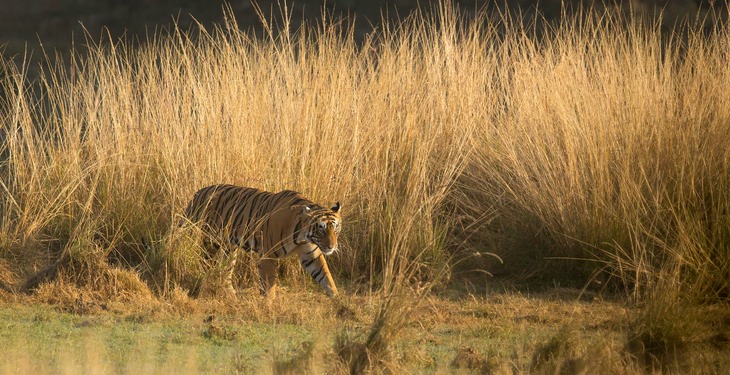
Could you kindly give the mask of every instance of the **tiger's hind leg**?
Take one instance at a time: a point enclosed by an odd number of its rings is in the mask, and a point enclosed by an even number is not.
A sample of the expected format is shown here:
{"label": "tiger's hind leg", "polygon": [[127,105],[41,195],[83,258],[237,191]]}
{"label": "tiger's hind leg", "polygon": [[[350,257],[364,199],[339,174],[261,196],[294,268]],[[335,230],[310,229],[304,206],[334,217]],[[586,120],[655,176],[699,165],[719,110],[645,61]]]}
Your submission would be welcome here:
{"label": "tiger's hind leg", "polygon": [[260,279],[260,293],[268,298],[273,298],[276,292],[277,272],[278,258],[262,257],[258,262],[258,267]]}
{"label": "tiger's hind leg", "polygon": [[234,247],[228,253],[223,265],[223,278],[222,285],[224,289],[224,293],[232,297],[236,297],[236,291],[234,285],[234,280],[233,276],[235,268],[237,261],[239,249]]}
{"label": "tiger's hind leg", "polygon": [[217,249],[213,251],[213,255],[209,261],[210,267],[201,292],[201,296],[213,297],[218,296],[223,296],[235,298],[236,294],[233,275],[237,261],[238,255],[238,249],[234,247],[230,248],[216,246]]}

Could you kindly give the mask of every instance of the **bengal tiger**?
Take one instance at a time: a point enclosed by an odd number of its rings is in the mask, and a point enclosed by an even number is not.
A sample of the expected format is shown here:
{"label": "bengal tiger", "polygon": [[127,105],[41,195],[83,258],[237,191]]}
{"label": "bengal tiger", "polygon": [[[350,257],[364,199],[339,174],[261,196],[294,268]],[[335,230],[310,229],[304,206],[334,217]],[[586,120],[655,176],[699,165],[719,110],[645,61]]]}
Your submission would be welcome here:
{"label": "bengal tiger", "polygon": [[341,205],[337,202],[329,209],[314,203],[295,191],[287,190],[274,193],[253,188],[222,184],[205,187],[196,192],[185,210],[185,217],[192,222],[201,224],[205,233],[215,240],[207,242],[222,244],[217,250],[220,259],[227,258],[224,274],[224,283],[229,292],[235,294],[232,281],[238,250],[255,251],[260,255],[258,262],[261,295],[273,298],[276,288],[278,260],[297,254],[304,268],[329,296],[337,295],[338,291],[323,255],[330,255],[338,250],[338,235],[341,229],[340,220]]}

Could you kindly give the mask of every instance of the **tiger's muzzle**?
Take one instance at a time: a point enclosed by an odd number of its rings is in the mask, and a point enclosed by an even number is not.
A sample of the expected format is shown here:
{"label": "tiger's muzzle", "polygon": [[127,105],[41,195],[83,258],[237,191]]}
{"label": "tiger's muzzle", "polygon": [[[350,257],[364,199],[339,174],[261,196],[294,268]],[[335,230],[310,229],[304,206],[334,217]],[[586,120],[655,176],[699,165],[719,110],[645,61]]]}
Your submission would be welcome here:
{"label": "tiger's muzzle", "polygon": [[320,246],[319,245],[320,249],[324,255],[330,255],[337,251],[339,249],[336,247],[324,247]]}

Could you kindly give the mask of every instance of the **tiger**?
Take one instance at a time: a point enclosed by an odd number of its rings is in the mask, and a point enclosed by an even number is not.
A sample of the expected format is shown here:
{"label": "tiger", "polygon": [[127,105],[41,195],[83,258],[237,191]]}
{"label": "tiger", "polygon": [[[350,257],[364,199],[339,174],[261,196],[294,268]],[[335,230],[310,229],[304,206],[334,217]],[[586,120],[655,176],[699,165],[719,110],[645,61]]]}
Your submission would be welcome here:
{"label": "tiger", "polygon": [[276,291],[278,260],[297,254],[302,266],[315,282],[319,284],[328,296],[337,296],[338,292],[324,256],[330,255],[338,251],[338,236],[341,230],[341,206],[338,201],[329,209],[312,202],[297,191],[285,190],[275,193],[248,187],[244,187],[227,184],[218,184],[205,187],[196,192],[184,212],[185,217],[192,222],[200,224],[205,234],[214,240],[207,243],[217,243],[219,259],[227,258],[224,273],[224,287],[234,296],[233,273],[239,249],[258,253],[259,290],[261,295],[272,298]]}

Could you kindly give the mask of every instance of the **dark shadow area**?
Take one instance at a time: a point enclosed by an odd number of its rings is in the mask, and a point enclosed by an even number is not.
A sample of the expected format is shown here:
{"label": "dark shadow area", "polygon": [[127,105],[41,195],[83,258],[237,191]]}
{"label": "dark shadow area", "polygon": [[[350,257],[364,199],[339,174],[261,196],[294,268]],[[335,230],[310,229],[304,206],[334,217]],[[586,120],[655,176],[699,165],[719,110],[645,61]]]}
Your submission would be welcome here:
{"label": "dark shadow area", "polygon": [[[22,56],[24,49],[35,50],[42,45],[47,52],[70,50],[72,43],[83,44],[85,32],[95,41],[107,34],[115,39],[123,36],[143,41],[160,28],[169,28],[176,23],[182,29],[187,29],[199,22],[206,27],[224,22],[224,7],[230,6],[240,28],[244,30],[261,30],[261,23],[252,0],[237,1],[165,0],[152,2],[139,0],[122,1],[106,0],[40,0],[31,2],[19,0],[3,1],[0,17],[0,51],[6,56]],[[667,29],[684,19],[703,19],[708,28],[715,23],[713,19],[727,17],[727,2],[723,0],[529,0],[458,0],[452,2],[467,15],[486,9],[497,17],[506,11],[527,22],[534,22],[535,18],[550,22],[573,10],[590,7],[615,9],[651,17],[661,14],[661,23]],[[354,23],[355,39],[361,39],[375,28],[381,27],[383,20],[396,21],[419,9],[426,11],[439,5],[439,1],[393,0],[300,0],[286,2],[294,29],[304,22],[317,22],[324,12],[337,18],[345,18]],[[280,18],[280,2],[275,0],[258,0],[257,5],[269,19]]]}

